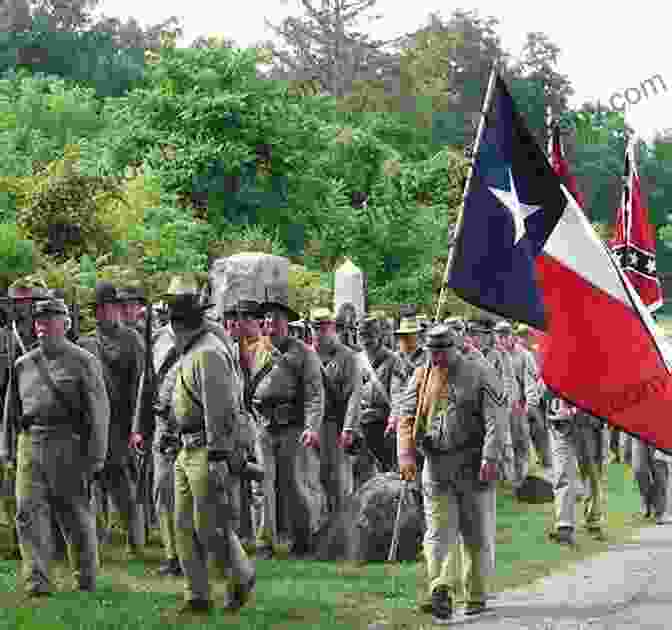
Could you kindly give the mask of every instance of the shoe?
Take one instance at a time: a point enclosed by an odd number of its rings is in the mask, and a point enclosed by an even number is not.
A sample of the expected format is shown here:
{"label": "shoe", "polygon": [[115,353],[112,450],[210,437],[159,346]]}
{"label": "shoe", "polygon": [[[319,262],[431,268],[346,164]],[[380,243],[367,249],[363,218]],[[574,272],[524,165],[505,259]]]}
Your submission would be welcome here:
{"label": "shoe", "polygon": [[244,584],[239,583],[235,583],[229,591],[229,598],[224,607],[227,611],[236,611],[243,607],[247,602],[256,585],[256,574],[253,574],[251,578]]}
{"label": "shoe", "polygon": [[163,576],[168,576],[181,577],[183,574],[181,566],[177,558],[172,558],[165,561],[158,567],[157,574]]}
{"label": "shoe", "polygon": [[432,592],[431,598],[432,600],[432,606],[431,610],[433,623],[438,625],[451,623],[453,611],[452,601],[447,587],[443,586],[437,586]]}
{"label": "shoe", "polygon": [[178,610],[178,614],[205,614],[209,612],[211,608],[211,603],[209,600],[199,599],[193,599],[185,602]]}
{"label": "shoe", "polygon": [[671,517],[664,514],[656,517],[656,524],[659,525],[665,525],[672,524],[672,517]]}
{"label": "shoe", "polygon": [[556,531],[549,533],[549,538],[555,542],[566,545],[573,546],[575,545],[575,538],[573,529],[569,527],[561,527]]}

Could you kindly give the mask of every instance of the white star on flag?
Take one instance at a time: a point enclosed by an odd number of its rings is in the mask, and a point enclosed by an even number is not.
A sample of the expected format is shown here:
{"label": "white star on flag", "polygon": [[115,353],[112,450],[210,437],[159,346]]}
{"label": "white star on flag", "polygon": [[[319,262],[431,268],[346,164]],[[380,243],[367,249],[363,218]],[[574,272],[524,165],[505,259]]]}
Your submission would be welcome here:
{"label": "white star on flag", "polygon": [[654,258],[650,258],[646,265],[647,269],[650,273],[654,273],[656,269],[656,263]]}
{"label": "white star on flag", "polygon": [[509,168],[510,190],[506,191],[489,187],[490,190],[499,200],[503,204],[510,210],[514,223],[515,232],[514,245],[517,245],[524,235],[526,231],[525,224],[525,219],[542,207],[542,206],[525,204],[519,200],[515,186],[511,168]]}
{"label": "white star on flag", "polygon": [[638,257],[636,252],[631,252],[629,255],[630,265],[634,265],[633,266],[637,264]]}

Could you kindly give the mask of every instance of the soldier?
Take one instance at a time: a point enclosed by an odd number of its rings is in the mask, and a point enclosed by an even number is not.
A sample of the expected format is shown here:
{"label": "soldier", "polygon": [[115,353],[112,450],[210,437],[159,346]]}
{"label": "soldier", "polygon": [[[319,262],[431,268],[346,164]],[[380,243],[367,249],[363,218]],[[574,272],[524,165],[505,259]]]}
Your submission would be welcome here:
{"label": "soldier", "polygon": [[129,560],[137,558],[144,540],[144,524],[137,494],[137,472],[129,444],[140,381],[144,368],[144,341],[136,331],[120,324],[120,302],[116,288],[110,282],[102,281],[96,284],[95,299],[96,333],[79,339],[79,344],[99,359],[102,364],[113,414],[110,423],[109,448],[106,464],[98,480],[104,495],[108,496],[113,506],[119,515],[126,540],[126,553]]}
{"label": "soldier", "polygon": [[362,351],[362,348],[358,346],[356,337],[357,325],[356,327],[357,313],[355,308],[351,302],[345,302],[339,308],[336,314],[336,331],[340,341],[344,345],[348,347],[357,353]]}
{"label": "soldier", "polygon": [[[3,336],[6,343],[7,355],[7,367],[38,344],[33,325],[32,308],[35,301],[44,298],[48,293],[41,287],[14,286],[9,289],[9,299],[8,310],[12,313],[11,322],[7,321]],[[13,559],[20,559],[18,536],[15,525],[16,513],[15,468],[10,465],[2,470],[1,506],[12,533],[9,554]],[[63,556],[65,548],[62,536],[58,533],[55,521],[52,517],[52,530],[55,535],[53,540],[58,554]],[[3,381],[0,391],[4,403],[9,377],[9,369],[3,372]]]}
{"label": "soldier", "polygon": [[[68,307],[63,300],[45,299],[34,308],[35,328],[40,345],[16,361],[14,379],[7,392],[0,453],[2,461],[16,461],[17,525],[23,561],[24,586],[28,596],[50,595],[49,559],[50,510],[54,513],[68,544],[74,577],[79,590],[95,591],[97,563],[97,543],[94,516],[91,509],[90,477],[102,469],[106,454],[110,407],[100,364],[92,355],[66,339],[66,332],[71,324]],[[15,431],[19,437],[14,444]]]}
{"label": "soldier", "polygon": [[[427,352],[422,346],[418,346],[418,335],[420,331],[416,317],[405,317],[401,319],[399,328],[395,332],[399,346],[399,354],[403,367],[403,372],[393,371],[391,378],[391,398],[392,402],[390,415],[385,432],[387,436],[396,433],[399,415],[398,404],[406,389],[407,384],[415,370],[425,364],[428,359]],[[422,469],[422,460],[417,468]]]}
{"label": "soldier", "polygon": [[[506,363],[507,372],[511,372],[513,377],[510,381],[512,385],[511,402],[510,429],[513,452],[514,475],[512,479],[515,488],[521,486],[527,476],[530,454],[530,435],[531,425],[534,420],[529,419],[528,415],[534,414],[539,404],[537,385],[536,367],[532,363],[532,359],[529,354],[515,347],[512,325],[506,321],[499,321],[494,329],[497,337],[498,349]],[[544,460],[545,468],[550,467],[550,461]],[[545,425],[540,414],[538,421]]]}
{"label": "soldier", "polygon": [[130,448],[145,450],[145,438],[153,435],[152,451],[153,477],[152,491],[154,507],[159,524],[159,530],[164,549],[165,559],[158,569],[159,575],[182,576],[182,571],[177,555],[174,520],[175,508],[174,479],[174,466],[180,447],[180,441],[177,423],[172,406],[172,393],[176,385],[178,356],[175,333],[169,323],[153,334],[152,343],[155,380],[154,387],[156,398],[153,426],[143,426],[138,407],[134,417],[133,428],[129,443]]}
{"label": "soldier", "polygon": [[335,515],[344,507],[346,497],[354,492],[353,466],[352,459],[347,453],[354,445],[354,432],[359,430],[359,415],[361,408],[361,392],[362,382],[361,365],[354,352],[338,341],[335,318],[328,308],[314,309],[311,317],[316,333],[317,352],[323,367],[325,391],[325,412],[320,439],[321,451],[321,479],[326,491],[329,511]]}
{"label": "soldier", "polygon": [[422,608],[431,612],[436,623],[445,623],[452,618],[455,576],[448,575],[454,566],[453,557],[458,548],[458,532],[463,536],[465,556],[464,586],[465,590],[465,614],[473,616],[486,610],[486,577],[482,572],[481,549],[489,544],[486,526],[490,498],[486,490],[496,482],[499,456],[501,451],[506,410],[506,403],[501,383],[491,367],[462,355],[458,348],[458,340],[451,328],[441,325],[428,331],[426,346],[431,358],[431,368],[418,367],[411,378],[400,406],[401,416],[398,431],[399,466],[402,479],[415,480],[417,473],[415,446],[422,446],[425,456],[422,478],[427,529],[424,544],[429,582],[430,603]]}
{"label": "soldier", "polygon": [[365,367],[362,394],[361,424],[367,446],[373,454],[384,473],[396,470],[396,441],[386,434],[387,422],[392,410],[391,386],[394,372],[400,380],[405,377],[405,370],[401,359],[384,345],[380,321],[373,316],[361,320],[358,327],[358,339],[365,351],[364,363]]}
{"label": "soldier", "polygon": [[641,501],[641,515],[645,518],[654,518],[657,524],[663,525],[669,522],[666,515],[667,511],[667,500],[668,466],[665,454],[654,447],[635,437],[631,437],[632,461],[632,469],[639,490]]}
{"label": "soldier", "polygon": [[590,535],[599,540],[604,540],[602,506],[603,499],[602,490],[601,467],[603,458],[602,447],[602,427],[600,422],[596,419],[570,405],[548,389],[543,396],[550,427],[554,474],[555,520],[554,530],[550,535],[550,539],[561,544],[574,545],[576,528],[577,468],[583,478],[588,481],[591,491],[584,501],[584,514],[586,529]]}
{"label": "soldier", "polygon": [[548,474],[552,465],[550,450],[550,438],[545,418],[540,409],[539,368],[535,357],[523,344],[517,342],[512,326],[507,322],[499,322],[498,327],[498,333],[501,346],[511,356],[514,372],[514,405],[518,402],[518,407],[522,409],[521,417],[527,422],[528,444],[526,452],[529,459],[529,440],[533,444],[539,463]]}
{"label": "soldier", "polygon": [[[285,512],[291,519],[293,556],[303,557],[312,551],[310,492],[303,467],[305,457],[297,451],[301,447],[319,449],[319,438],[324,412],[324,390],[319,358],[306,344],[288,336],[288,322],[299,317],[287,304],[287,298],[284,294],[275,301],[262,302],[261,309],[266,314],[266,328],[270,336],[271,346],[259,354],[258,370],[249,389],[257,417],[261,420],[260,441],[264,466],[264,505],[263,522],[257,537],[257,546],[260,557],[271,557],[278,542],[277,499],[285,500],[287,508]],[[275,481],[281,479],[282,496],[277,497]]]}
{"label": "soldier", "polygon": [[221,342],[204,324],[203,312],[209,305],[201,305],[197,284],[185,278],[181,284],[172,283],[170,294],[164,298],[170,302],[170,319],[180,357],[172,399],[173,411],[181,435],[181,448],[175,463],[175,520],[178,557],[185,576],[186,601],[180,612],[207,612],[211,607],[208,573],[208,552],[213,553],[220,568],[230,576],[229,598],[224,607],[233,611],[240,609],[247,601],[256,581],[255,571],[232,527],[230,507],[224,503],[232,474],[239,474],[244,466],[246,445],[241,442],[241,404],[238,377],[232,357],[224,350]]}

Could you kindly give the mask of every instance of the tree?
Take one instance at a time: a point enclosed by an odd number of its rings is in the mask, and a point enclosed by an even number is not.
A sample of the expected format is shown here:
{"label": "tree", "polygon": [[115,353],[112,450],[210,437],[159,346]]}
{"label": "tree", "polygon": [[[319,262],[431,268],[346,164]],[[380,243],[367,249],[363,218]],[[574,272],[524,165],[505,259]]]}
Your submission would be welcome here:
{"label": "tree", "polygon": [[394,56],[384,50],[388,42],[371,40],[368,35],[353,30],[354,25],[370,9],[375,5],[377,0],[321,0],[319,9],[316,0],[301,0],[304,16],[288,17],[278,26],[267,24],[281,40],[281,47],[270,41],[262,45],[270,52],[273,62],[271,71],[267,74],[268,78],[289,80],[314,86],[314,93],[324,93],[340,98],[350,93],[354,80],[372,80],[387,66],[394,62]]}

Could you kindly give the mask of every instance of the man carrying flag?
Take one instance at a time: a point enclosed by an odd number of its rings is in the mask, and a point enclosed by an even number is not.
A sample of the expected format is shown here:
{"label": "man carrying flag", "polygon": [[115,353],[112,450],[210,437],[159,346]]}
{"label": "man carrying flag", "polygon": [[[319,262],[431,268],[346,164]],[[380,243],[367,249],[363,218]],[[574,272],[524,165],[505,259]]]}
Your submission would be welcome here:
{"label": "man carrying flag", "polygon": [[[645,305],[652,313],[663,305],[661,286],[656,274],[655,253],[655,232],[648,220],[648,213],[643,198],[635,157],[635,139],[631,137],[626,148],[623,191],[621,205],[617,213],[615,237],[610,244],[615,257]],[[668,456],[650,445],[632,437],[631,448],[633,473],[638,485],[641,498],[641,516],[645,518],[655,518],[658,524],[668,523],[665,516],[667,505],[667,486],[669,482]]]}
{"label": "man carrying flag", "polygon": [[[602,481],[603,463],[603,452],[607,442],[607,436],[601,421],[582,411],[567,405],[550,390],[544,394],[544,405],[550,428],[554,474],[553,485],[555,504],[555,517],[554,530],[550,535],[551,539],[562,544],[574,544],[576,524],[576,499],[578,491],[577,467],[582,484],[581,493],[584,501],[584,517],[586,530],[592,536],[600,540],[604,538],[603,528],[605,495]],[[559,126],[555,124],[552,131],[549,152],[553,169],[578,203],[583,207],[582,196],[578,190],[575,179],[571,174],[563,150]]]}
{"label": "man carrying flag", "polygon": [[670,384],[670,357],[647,309],[590,224],[578,204],[549,164],[516,110],[504,81],[493,74],[477,143],[473,168],[467,183],[464,204],[447,272],[447,286],[471,304],[506,318],[524,322],[547,333],[541,351],[542,377],[548,388],[571,405],[662,448],[672,450],[672,425],[664,420],[672,411],[672,388]]}

